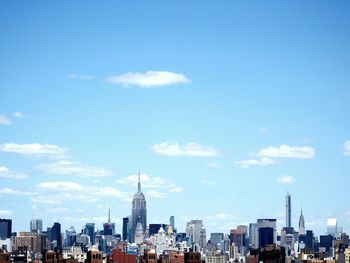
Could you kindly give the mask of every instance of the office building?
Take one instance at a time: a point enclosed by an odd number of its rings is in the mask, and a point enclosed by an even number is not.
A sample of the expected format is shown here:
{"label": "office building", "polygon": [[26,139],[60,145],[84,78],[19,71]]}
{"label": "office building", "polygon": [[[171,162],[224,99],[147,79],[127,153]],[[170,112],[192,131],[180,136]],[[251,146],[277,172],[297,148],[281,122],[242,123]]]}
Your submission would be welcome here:
{"label": "office building", "polygon": [[329,218],[327,221],[327,234],[331,235],[336,236],[338,235],[338,231],[337,220],[336,218]]}
{"label": "office building", "polygon": [[12,220],[10,219],[1,219],[0,217],[0,239],[3,240],[7,239],[11,237],[12,229]]}
{"label": "office building", "polygon": [[167,225],[165,224],[149,224],[149,236],[151,236],[157,234],[161,227],[163,227],[163,229],[166,229]]}
{"label": "office building", "polygon": [[257,241],[256,248],[262,247],[261,246],[259,242],[260,240],[259,233],[259,229],[262,228],[272,228],[273,230],[273,244],[276,244],[277,242],[277,228],[276,223],[277,225],[277,220],[275,219],[258,219],[256,224],[257,234]]}
{"label": "office building", "polygon": [[62,243],[61,228],[61,224],[56,222],[55,222],[53,226],[47,228],[47,237],[49,241],[51,244],[51,249],[53,250],[57,249],[58,250],[62,250]]}
{"label": "office building", "polygon": [[262,248],[267,247],[265,246],[270,245],[274,244],[274,232],[273,228],[269,227],[260,227],[259,230],[259,247]]}
{"label": "office building", "polygon": [[90,239],[91,245],[95,245],[95,224],[93,223],[86,223],[84,231],[85,234],[90,237]]}
{"label": "office building", "polygon": [[203,224],[202,220],[191,220],[191,221],[186,223],[186,234],[189,239],[189,243],[192,244],[199,244],[200,237],[200,233],[203,226]]}
{"label": "office building", "polygon": [[35,233],[42,233],[42,219],[32,219],[30,222],[30,232]]}
{"label": "office building", "polygon": [[170,217],[169,221],[171,226],[174,232],[176,230],[175,227],[175,217],[174,216],[170,216]]}
{"label": "office building", "polygon": [[249,247],[255,249],[259,248],[258,247],[258,228],[257,223],[250,223],[249,226]]}
{"label": "office building", "polygon": [[224,238],[224,234],[222,233],[211,233],[210,236],[210,244],[214,246],[216,246],[221,242],[222,242]]}
{"label": "office building", "polygon": [[128,229],[129,221],[129,217],[124,217],[123,220],[122,235],[122,240],[124,241],[128,240]]}
{"label": "office building", "polygon": [[103,224],[103,234],[109,236],[111,236],[115,234],[115,223],[113,223],[111,222],[110,211],[110,207],[108,210],[108,220],[107,222]]}
{"label": "office building", "polygon": [[139,173],[138,180],[138,189],[137,193],[134,194],[132,202],[131,221],[130,237],[132,242],[136,241],[135,240],[135,233],[138,220],[140,221],[143,231],[145,231],[147,226],[147,213],[146,202],[145,197],[141,190],[141,186],[140,175]]}

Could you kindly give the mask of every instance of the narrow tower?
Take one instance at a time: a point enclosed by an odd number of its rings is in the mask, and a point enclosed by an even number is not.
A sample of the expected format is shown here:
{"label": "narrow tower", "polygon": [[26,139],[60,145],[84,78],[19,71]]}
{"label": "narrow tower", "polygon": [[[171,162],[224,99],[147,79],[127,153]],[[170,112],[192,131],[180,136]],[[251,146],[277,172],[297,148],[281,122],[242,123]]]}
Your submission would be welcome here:
{"label": "narrow tower", "polygon": [[285,203],[286,209],[286,227],[291,227],[291,196],[288,191],[286,197],[286,205]]}
{"label": "narrow tower", "polygon": [[300,234],[304,235],[305,233],[305,222],[302,209],[301,208],[301,212],[299,220],[299,235],[302,235]]}
{"label": "narrow tower", "polygon": [[142,229],[144,232],[146,230],[147,226],[147,213],[146,202],[144,194],[143,194],[141,189],[141,185],[140,172],[138,175],[138,186],[137,193],[134,194],[132,203],[131,218],[130,238],[132,239],[131,242],[135,242],[135,237],[136,229],[138,221],[141,223]]}

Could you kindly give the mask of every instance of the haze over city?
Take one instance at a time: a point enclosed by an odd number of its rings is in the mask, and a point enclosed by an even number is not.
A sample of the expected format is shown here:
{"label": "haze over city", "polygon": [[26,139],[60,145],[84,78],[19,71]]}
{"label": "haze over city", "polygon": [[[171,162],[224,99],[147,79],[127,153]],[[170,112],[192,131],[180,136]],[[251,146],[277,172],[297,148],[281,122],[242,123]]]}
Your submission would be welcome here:
{"label": "haze over city", "polygon": [[276,218],[278,231],[286,225],[285,198],[288,191],[292,196],[291,223],[297,229],[302,208],[306,227],[319,235],[327,232],[327,219],[335,218],[344,231],[350,232],[350,209],[346,197],[348,191],[350,163],[350,21],[348,1],[297,1],[281,3],[270,1],[172,1],[71,1],[50,2],[28,1],[1,1],[0,6],[0,193],[1,200],[0,218],[11,218],[13,232],[28,231],[30,219],[41,218],[45,228],[59,221],[64,231],[73,225],[78,231],[88,222],[94,222],[99,230],[107,220],[109,207],[118,233],[122,232],[123,218],[131,215],[131,202],[137,190],[139,172],[143,193],[147,201],[147,223],[169,223],[169,216],[175,216],[177,229],[183,232],[191,219],[202,219],[207,232],[228,232],[239,225],[248,225],[260,218]]}

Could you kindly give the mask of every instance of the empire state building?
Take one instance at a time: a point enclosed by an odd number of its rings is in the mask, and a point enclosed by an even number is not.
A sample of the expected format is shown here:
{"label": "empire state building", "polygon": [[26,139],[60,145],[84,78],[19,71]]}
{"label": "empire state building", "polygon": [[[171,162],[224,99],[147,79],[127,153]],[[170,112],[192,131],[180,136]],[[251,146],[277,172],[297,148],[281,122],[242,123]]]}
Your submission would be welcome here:
{"label": "empire state building", "polygon": [[138,221],[139,223],[140,221],[142,228],[143,233],[146,229],[147,223],[147,212],[145,196],[144,195],[141,191],[141,188],[140,175],[139,173],[138,180],[138,192],[134,194],[132,203],[131,220],[131,227],[130,236],[133,243],[135,240],[135,232],[137,225]]}

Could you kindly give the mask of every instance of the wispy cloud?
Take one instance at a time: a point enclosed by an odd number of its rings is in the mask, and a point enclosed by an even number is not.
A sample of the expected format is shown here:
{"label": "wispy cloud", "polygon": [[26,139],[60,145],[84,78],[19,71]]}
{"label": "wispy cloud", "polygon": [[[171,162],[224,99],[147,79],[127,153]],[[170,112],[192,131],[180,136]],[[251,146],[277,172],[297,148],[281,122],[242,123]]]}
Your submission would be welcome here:
{"label": "wispy cloud", "polygon": [[259,159],[252,159],[237,161],[236,164],[237,165],[242,168],[249,168],[252,166],[258,166],[263,167],[272,165],[277,163],[279,162],[275,160],[270,158],[263,157]]}
{"label": "wispy cloud", "polygon": [[39,193],[34,192],[30,192],[19,190],[14,189],[10,188],[4,188],[0,189],[0,195],[22,195],[27,196],[36,195]]}
{"label": "wispy cloud", "polygon": [[205,185],[211,186],[215,186],[217,184],[213,181],[209,180],[202,179],[204,180],[201,180],[201,183]]}
{"label": "wispy cloud", "polygon": [[51,214],[63,214],[68,212],[69,210],[68,208],[64,207],[59,207],[57,208],[51,208],[47,211]]}
{"label": "wispy cloud", "polygon": [[348,140],[344,143],[343,148],[343,154],[346,156],[350,156],[350,140]]}
{"label": "wispy cloud", "polygon": [[81,191],[84,189],[82,185],[79,184],[74,182],[57,181],[55,182],[42,182],[37,185],[37,188],[40,189],[45,190],[64,191]]}
{"label": "wispy cloud", "polygon": [[69,76],[68,74],[68,79],[73,80],[77,80],[75,79],[82,80],[91,80],[95,78],[95,76],[93,75],[86,75],[74,74],[70,74]]}
{"label": "wispy cloud", "polygon": [[215,169],[221,168],[225,167],[223,165],[217,162],[211,162],[205,165],[207,166],[205,167]]}
{"label": "wispy cloud", "polygon": [[221,212],[222,213],[218,213],[213,215],[207,215],[203,218],[206,218],[204,219],[209,221],[226,220],[232,220],[236,219],[236,216],[227,213]]}
{"label": "wispy cloud", "polygon": [[12,211],[8,210],[0,210],[0,217],[8,217],[12,216],[13,212],[12,214]]}
{"label": "wispy cloud", "polygon": [[259,128],[258,131],[261,133],[268,133],[269,131],[269,129],[262,127],[263,128]]}
{"label": "wispy cloud", "polygon": [[111,171],[107,170],[107,169],[95,166],[91,166],[89,165],[76,162],[66,161],[60,161],[55,163],[47,164],[41,164],[36,167],[38,169],[45,171],[46,173],[53,174],[70,175],[74,175],[84,177],[106,177],[112,175]]}
{"label": "wispy cloud", "polygon": [[169,85],[176,84],[183,84],[191,81],[185,75],[177,73],[166,71],[148,71],[144,73],[138,72],[129,72],[125,74],[119,75],[115,75],[108,78],[107,77],[107,81],[113,84],[117,84],[122,85],[126,87],[131,86],[138,86],[144,88],[150,88]]}
{"label": "wispy cloud", "polygon": [[19,111],[13,113],[13,115],[14,117],[19,118],[23,118],[26,116],[21,112],[17,112]]}
{"label": "wispy cloud", "polygon": [[[180,187],[175,184],[160,177],[152,177],[146,174],[140,174],[140,178],[142,186],[143,189],[147,189],[148,190],[145,194],[149,194],[153,197],[162,197],[167,193],[173,193],[182,192],[183,188]],[[138,175],[134,174],[127,177],[120,179],[116,181],[118,184],[127,185],[132,185],[135,189],[138,181]],[[157,189],[157,191],[154,190]]]}
{"label": "wispy cloud", "polygon": [[26,179],[27,177],[27,175],[22,173],[13,171],[8,168],[4,166],[0,166],[0,178],[13,179]]}
{"label": "wispy cloud", "polygon": [[314,158],[315,156],[315,149],[311,147],[306,146],[298,147],[294,147],[286,145],[282,145],[278,147],[271,146],[262,149],[258,152],[258,156],[262,157],[273,158],[298,158],[303,159]]}
{"label": "wispy cloud", "polygon": [[46,144],[41,144],[37,143],[27,144],[5,143],[0,145],[0,151],[4,152],[21,154],[24,155],[30,155],[45,156],[43,155],[52,156],[64,156],[68,149],[62,148],[56,145]]}
{"label": "wispy cloud", "polygon": [[181,156],[202,157],[214,157],[219,156],[219,152],[214,148],[209,146],[203,146],[197,143],[192,142],[185,145],[181,145],[176,142],[170,142],[166,141],[159,144],[156,144],[152,146],[152,150],[157,153],[162,155],[171,156]]}
{"label": "wispy cloud", "polygon": [[12,123],[12,121],[4,115],[0,115],[0,125],[11,125]]}
{"label": "wispy cloud", "polygon": [[278,147],[271,146],[264,148],[255,153],[249,155],[257,158],[239,161],[235,163],[242,168],[249,168],[252,166],[259,166],[263,167],[279,163],[276,159],[285,158],[306,159],[310,159],[315,157],[315,149],[311,147],[306,146],[298,147],[294,147],[286,145],[282,145]]}
{"label": "wispy cloud", "polygon": [[296,180],[293,176],[287,175],[285,175],[277,179],[277,183],[284,184],[292,184],[296,182]]}
{"label": "wispy cloud", "polygon": [[146,192],[146,196],[153,198],[164,198],[166,194],[165,193],[154,190],[149,190]]}
{"label": "wispy cloud", "polygon": [[40,195],[41,196],[32,197],[30,201],[34,203],[38,203],[52,205],[56,205],[61,204],[61,200],[57,199],[57,197],[56,196],[52,196]]}

